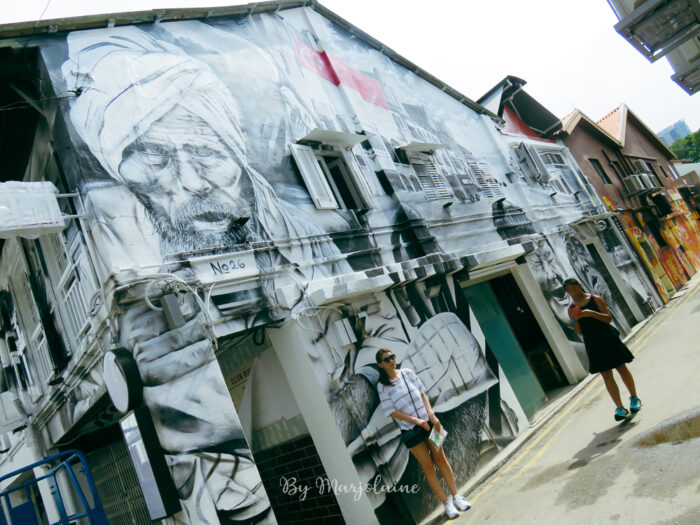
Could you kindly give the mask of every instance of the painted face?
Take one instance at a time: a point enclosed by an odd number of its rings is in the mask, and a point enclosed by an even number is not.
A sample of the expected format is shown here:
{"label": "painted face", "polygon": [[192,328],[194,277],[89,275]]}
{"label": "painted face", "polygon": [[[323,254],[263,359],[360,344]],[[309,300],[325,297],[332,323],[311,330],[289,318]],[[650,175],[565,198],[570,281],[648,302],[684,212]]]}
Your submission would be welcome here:
{"label": "painted face", "polygon": [[249,179],[231,151],[213,129],[201,118],[178,105],[154,124],[124,150],[119,171],[126,185],[144,204],[169,251],[185,251],[234,245],[249,240],[250,226],[246,224],[251,215],[252,187]]}
{"label": "painted face", "polygon": [[542,246],[528,256],[528,262],[535,278],[538,282],[551,309],[560,321],[564,323],[568,323],[568,316],[567,312],[569,301],[563,285],[564,278],[564,272],[552,251],[547,244],[543,244]]}
{"label": "painted face", "polygon": [[566,242],[567,256],[578,277],[585,285],[590,292],[603,298],[606,303],[610,304],[612,300],[612,294],[602,275],[597,269],[593,258],[588,250],[579,240],[574,237],[570,237]]}

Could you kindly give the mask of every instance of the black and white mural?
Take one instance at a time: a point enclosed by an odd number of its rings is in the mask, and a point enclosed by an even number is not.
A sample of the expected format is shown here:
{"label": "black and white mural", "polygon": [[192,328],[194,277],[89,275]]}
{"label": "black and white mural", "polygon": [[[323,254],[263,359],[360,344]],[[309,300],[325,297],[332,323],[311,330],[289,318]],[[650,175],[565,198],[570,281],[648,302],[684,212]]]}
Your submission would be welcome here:
{"label": "black and white mural", "polygon": [[[370,487],[394,486],[419,488],[413,493],[397,493],[405,506],[418,522],[432,509],[433,497],[419,465],[402,442],[396,421],[385,416],[380,408],[377,387],[379,375],[374,356],[379,348],[389,348],[397,355],[397,366],[411,368],[425,385],[433,408],[450,435],[444,446],[459,485],[465,483],[477,469],[482,455],[501,448],[516,437],[527,421],[498,365],[488,365],[486,354],[486,342],[458,284],[451,278],[439,278],[426,285],[416,284],[396,288],[389,292],[362,297],[354,301],[315,309],[300,320],[309,332],[309,355],[319,380],[324,387],[336,422],[363,483]],[[367,493],[380,517],[388,496],[386,491],[371,490]]]}
{"label": "black and white mural", "polygon": [[598,230],[597,235],[606,251],[621,275],[625,285],[637,305],[643,313],[647,312],[651,305],[653,305],[653,300],[650,296],[652,292],[645,287],[644,283],[646,278],[642,276],[637,268],[635,263],[629,250],[625,249],[620,238],[613,229],[613,226],[606,222],[601,224]]}
{"label": "black and white mural", "polygon": [[[614,309],[614,299],[569,230],[543,237],[536,233],[579,218],[586,201],[576,173],[553,156],[551,182],[533,181],[508,145],[500,144],[495,124],[310,9],[295,9],[251,16],[95,29],[48,37],[41,47],[63,115],[76,168],[70,175],[82,194],[103,282],[157,281],[160,285],[126,295],[118,320],[119,343],[133,352],[144,380],[145,395],[183,503],[183,523],[267,523],[275,520],[213,351],[218,337],[293,318],[310,325],[309,354],[361,479],[412,485],[423,479],[400,440],[398,426],[377,410],[375,351],[386,346],[419,375],[450,434],[445,446],[460,485],[473,473],[484,450],[502,447],[523,428],[524,416],[455,280],[444,274],[458,270],[465,255],[499,249],[530,238],[538,244],[527,260],[554,312],[584,361],[583,346],[570,329],[562,280],[575,273]],[[164,284],[180,291],[185,325],[172,328],[161,310],[142,298]],[[360,288],[371,278],[383,292],[318,307],[311,298],[348,295],[353,286]],[[430,491],[425,486],[415,495],[401,497],[418,520],[429,508]],[[341,344],[332,333],[340,322],[350,338]],[[386,503],[386,493],[369,494],[378,510]]]}
{"label": "black and white mural", "polygon": [[571,227],[561,227],[558,231],[545,236],[533,237],[536,248],[526,256],[526,260],[544,295],[551,309],[583,365],[587,370],[588,362],[582,340],[574,331],[568,313],[568,307],[571,302],[563,286],[563,281],[569,277],[576,277],[588,292],[598,295],[604,299],[612,315],[614,324],[623,331],[627,332],[633,319],[625,302],[599,257],[594,257],[594,247],[587,246],[579,235]]}

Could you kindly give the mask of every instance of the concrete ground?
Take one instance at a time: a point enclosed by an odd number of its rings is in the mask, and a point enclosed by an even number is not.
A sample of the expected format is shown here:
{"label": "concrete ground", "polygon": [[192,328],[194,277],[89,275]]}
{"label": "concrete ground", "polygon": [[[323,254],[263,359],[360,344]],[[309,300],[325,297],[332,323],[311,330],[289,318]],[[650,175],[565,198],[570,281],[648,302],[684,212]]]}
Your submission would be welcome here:
{"label": "concrete ground", "polygon": [[[629,421],[618,423],[613,420],[614,406],[599,375],[591,376],[554,402],[538,416],[533,428],[476,475],[472,484],[462,490],[474,507],[449,524],[560,524],[579,523],[602,524],[700,525],[700,372],[700,274],[696,274],[689,284],[626,341],[636,358],[629,366],[636,381],[638,393],[644,404],[642,411]],[[444,514],[431,520],[431,524],[447,522]],[[629,395],[616,374],[623,399]]]}

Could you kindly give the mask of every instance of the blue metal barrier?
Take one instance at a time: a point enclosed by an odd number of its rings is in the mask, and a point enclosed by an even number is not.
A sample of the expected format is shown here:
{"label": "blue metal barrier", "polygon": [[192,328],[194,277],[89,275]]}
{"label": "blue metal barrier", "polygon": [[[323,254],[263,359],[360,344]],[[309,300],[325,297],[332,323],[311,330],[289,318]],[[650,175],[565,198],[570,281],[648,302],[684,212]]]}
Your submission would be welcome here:
{"label": "blue metal barrier", "polygon": [[[5,512],[0,509],[0,525],[39,525],[39,521],[35,510],[30,491],[30,486],[35,485],[40,481],[46,479],[49,485],[59,516],[59,520],[51,523],[51,525],[68,525],[82,518],[86,518],[91,525],[108,525],[108,520],[104,511],[85,457],[82,452],[73,449],[59,453],[0,477],[0,484],[3,480],[13,477],[40,466],[60,460],[48,473],[1,492],[0,501]],[[56,476],[63,468],[82,505],[82,511],[68,515]],[[86,480],[92,501],[91,506],[71,464],[80,461],[80,473],[84,475]],[[13,507],[10,500],[10,494],[18,491],[23,491],[27,501]],[[9,516],[9,523],[5,520]]]}

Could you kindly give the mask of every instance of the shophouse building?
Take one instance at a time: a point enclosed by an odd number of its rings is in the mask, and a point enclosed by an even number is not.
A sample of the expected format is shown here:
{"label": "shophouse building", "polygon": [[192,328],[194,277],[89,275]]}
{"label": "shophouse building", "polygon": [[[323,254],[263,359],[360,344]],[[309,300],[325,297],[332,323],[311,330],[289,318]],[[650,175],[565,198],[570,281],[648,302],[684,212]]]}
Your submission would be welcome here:
{"label": "shophouse building", "polygon": [[697,270],[698,230],[693,210],[682,196],[677,175],[672,166],[673,154],[627,106],[623,105],[596,123],[578,110],[563,119],[564,126],[559,134],[577,159],[584,172],[615,216],[654,283],[661,298],[665,303]]}
{"label": "shophouse building", "polygon": [[[550,137],[554,130],[517,120],[507,105],[478,104],[314,2],[281,1],[207,10],[169,10],[14,24],[0,28],[2,106],[16,111],[4,111],[3,144],[12,144],[11,163],[3,174],[5,202],[42,194],[35,216],[54,211],[50,222],[5,210],[0,277],[3,447],[0,476],[69,447],[84,450],[110,521],[141,522],[163,517],[171,523],[290,523],[322,518],[338,523],[408,523],[421,520],[437,505],[415,462],[401,442],[399,428],[378,408],[376,351],[387,346],[421,378],[449,436],[444,446],[460,484],[526,429],[553,389],[579,381],[586,373],[585,353],[569,327],[563,278],[575,275],[608,299],[617,324],[624,331],[644,316],[592,229],[609,214],[563,144]],[[31,496],[55,520],[50,487],[40,483]],[[2,482],[1,491],[40,474],[30,471]],[[167,483],[147,466],[167,464]],[[156,436],[158,452],[143,452]]]}

